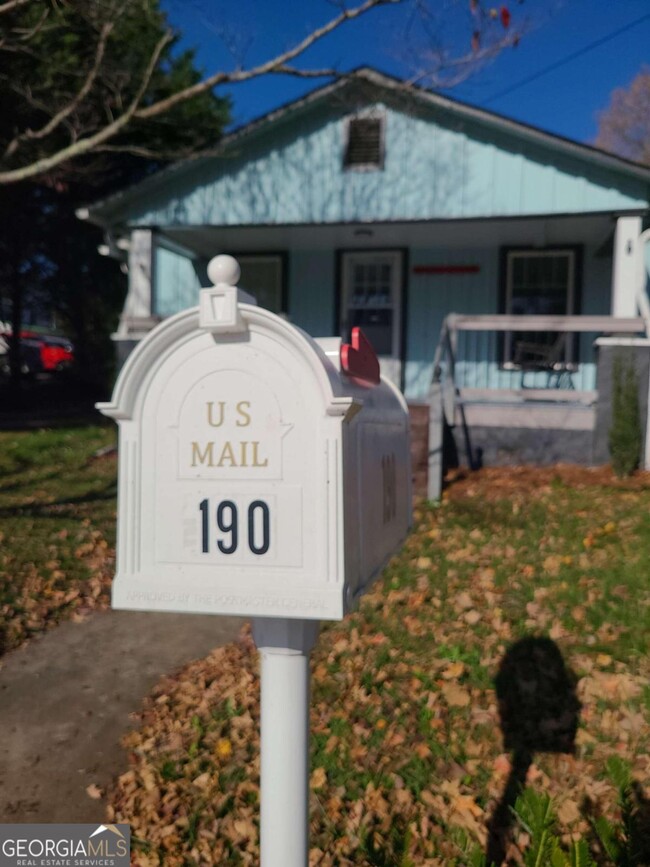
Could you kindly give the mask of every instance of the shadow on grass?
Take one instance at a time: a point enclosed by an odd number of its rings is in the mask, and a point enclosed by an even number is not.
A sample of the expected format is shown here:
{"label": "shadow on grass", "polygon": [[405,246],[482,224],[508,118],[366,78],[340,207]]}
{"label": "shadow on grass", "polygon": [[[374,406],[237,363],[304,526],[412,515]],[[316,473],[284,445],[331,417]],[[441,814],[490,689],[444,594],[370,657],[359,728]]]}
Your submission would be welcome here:
{"label": "shadow on grass", "polygon": [[111,480],[103,488],[91,491],[75,497],[69,497],[42,503],[30,503],[6,507],[0,507],[0,518],[39,517],[47,518],[52,517],[58,517],[70,510],[71,514],[75,516],[77,507],[90,504],[115,500],[117,496],[117,480]]}
{"label": "shadow on grass", "polygon": [[560,650],[549,637],[529,637],[516,642],[506,653],[501,663],[495,683],[505,749],[512,752],[512,768],[503,794],[489,822],[486,858],[488,864],[501,865],[505,859],[511,830],[515,801],[525,786],[526,776],[535,752],[574,753],[576,733],[581,705],[576,694],[576,677],[566,666]]}
{"label": "shadow on grass", "polygon": [[22,426],[31,427],[34,419],[40,417],[49,424],[72,418],[85,419],[93,416],[102,417],[94,406],[97,401],[105,398],[107,389],[96,384],[84,382],[71,373],[50,373],[44,372],[27,377],[23,377],[18,387],[7,378],[0,376],[0,426],[12,429]]}
{"label": "shadow on grass", "polygon": [[631,781],[628,792],[629,804],[629,813],[626,814],[626,809],[624,804],[624,822],[626,826],[630,855],[629,864],[650,865],[650,801],[646,798],[642,786],[636,781]]}
{"label": "shadow on grass", "polygon": [[613,864],[617,867],[647,867],[650,863],[650,804],[641,785],[633,779],[629,763],[617,756],[609,758],[607,765],[608,778],[617,786],[621,820],[604,815],[589,801],[583,806],[591,827],[591,847],[599,856],[597,863]]}
{"label": "shadow on grass", "polygon": [[[33,473],[39,467],[31,461],[21,460],[17,460],[11,470],[4,473],[0,471],[0,494],[10,494],[18,492],[24,489],[26,491],[32,491],[39,485],[61,478],[62,472],[60,467],[46,470],[38,474]],[[20,472],[31,473],[28,481],[16,477]],[[1,480],[6,477],[10,478],[14,481],[3,483]]]}

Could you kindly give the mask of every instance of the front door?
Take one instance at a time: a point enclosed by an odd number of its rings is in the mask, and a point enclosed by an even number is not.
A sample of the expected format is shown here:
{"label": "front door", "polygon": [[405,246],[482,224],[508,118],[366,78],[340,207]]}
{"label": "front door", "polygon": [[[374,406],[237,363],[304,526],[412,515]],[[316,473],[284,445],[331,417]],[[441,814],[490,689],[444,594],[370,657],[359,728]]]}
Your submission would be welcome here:
{"label": "front door", "polygon": [[352,327],[359,326],[371,343],[380,361],[381,373],[401,388],[401,308],[403,264],[403,252],[394,251],[342,252],[342,283],[340,328],[343,339],[349,341]]}

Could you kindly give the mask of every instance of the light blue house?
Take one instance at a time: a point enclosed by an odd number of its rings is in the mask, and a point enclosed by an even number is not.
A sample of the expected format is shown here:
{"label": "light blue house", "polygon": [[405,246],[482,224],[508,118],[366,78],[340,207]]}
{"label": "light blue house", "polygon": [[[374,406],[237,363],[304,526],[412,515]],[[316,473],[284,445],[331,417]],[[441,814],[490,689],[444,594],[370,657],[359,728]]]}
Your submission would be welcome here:
{"label": "light blue house", "polygon": [[[368,68],[319,89],[224,138],[217,155],[176,164],[134,187],[93,205],[81,215],[105,227],[111,247],[128,255],[129,291],[116,339],[121,356],[160,319],[196,303],[208,260],[222,251],[236,255],[242,266],[241,286],[312,335],[348,334],[351,326],[361,324],[380,356],[384,372],[399,383],[410,401],[426,401],[434,371],[434,359],[445,317],[454,312],[445,349],[454,351],[456,382],[472,425],[494,428],[545,424],[552,429],[585,430],[593,426],[597,370],[594,341],[600,333],[645,332],[645,322],[639,318],[640,291],[645,285],[643,244],[650,203],[650,170],[603,152],[411,86]],[[568,395],[576,417],[568,427],[557,419],[531,423],[531,400],[566,408]],[[524,406],[518,421],[494,415],[496,404],[512,413]]]}

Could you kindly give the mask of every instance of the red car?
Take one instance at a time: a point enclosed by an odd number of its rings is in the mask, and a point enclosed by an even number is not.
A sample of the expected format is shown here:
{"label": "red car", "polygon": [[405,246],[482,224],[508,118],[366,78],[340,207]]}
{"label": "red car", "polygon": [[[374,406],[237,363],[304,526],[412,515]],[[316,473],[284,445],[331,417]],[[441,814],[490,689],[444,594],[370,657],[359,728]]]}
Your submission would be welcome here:
{"label": "red car", "polygon": [[[74,349],[72,343],[66,338],[29,331],[22,331],[20,344],[21,367],[24,374],[51,373],[61,371],[70,366],[74,357]],[[0,364],[4,370],[8,372],[8,348],[10,336],[3,333],[0,337]]]}
{"label": "red car", "polygon": [[43,371],[60,371],[70,366],[74,357],[74,351],[72,343],[65,338],[48,335],[33,335],[33,338],[40,341],[40,357]]}

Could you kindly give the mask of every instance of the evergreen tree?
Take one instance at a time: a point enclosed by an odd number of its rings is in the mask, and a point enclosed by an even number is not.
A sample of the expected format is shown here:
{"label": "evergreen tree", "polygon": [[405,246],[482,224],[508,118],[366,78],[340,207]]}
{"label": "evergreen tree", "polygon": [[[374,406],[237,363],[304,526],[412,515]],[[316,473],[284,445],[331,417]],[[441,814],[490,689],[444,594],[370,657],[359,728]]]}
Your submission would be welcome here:
{"label": "evergreen tree", "polygon": [[634,366],[630,360],[626,363],[618,356],[614,358],[613,373],[612,422],[609,434],[609,446],[614,472],[619,477],[627,477],[638,468],[640,457],[642,433],[641,429],[638,390],[638,380]]}

